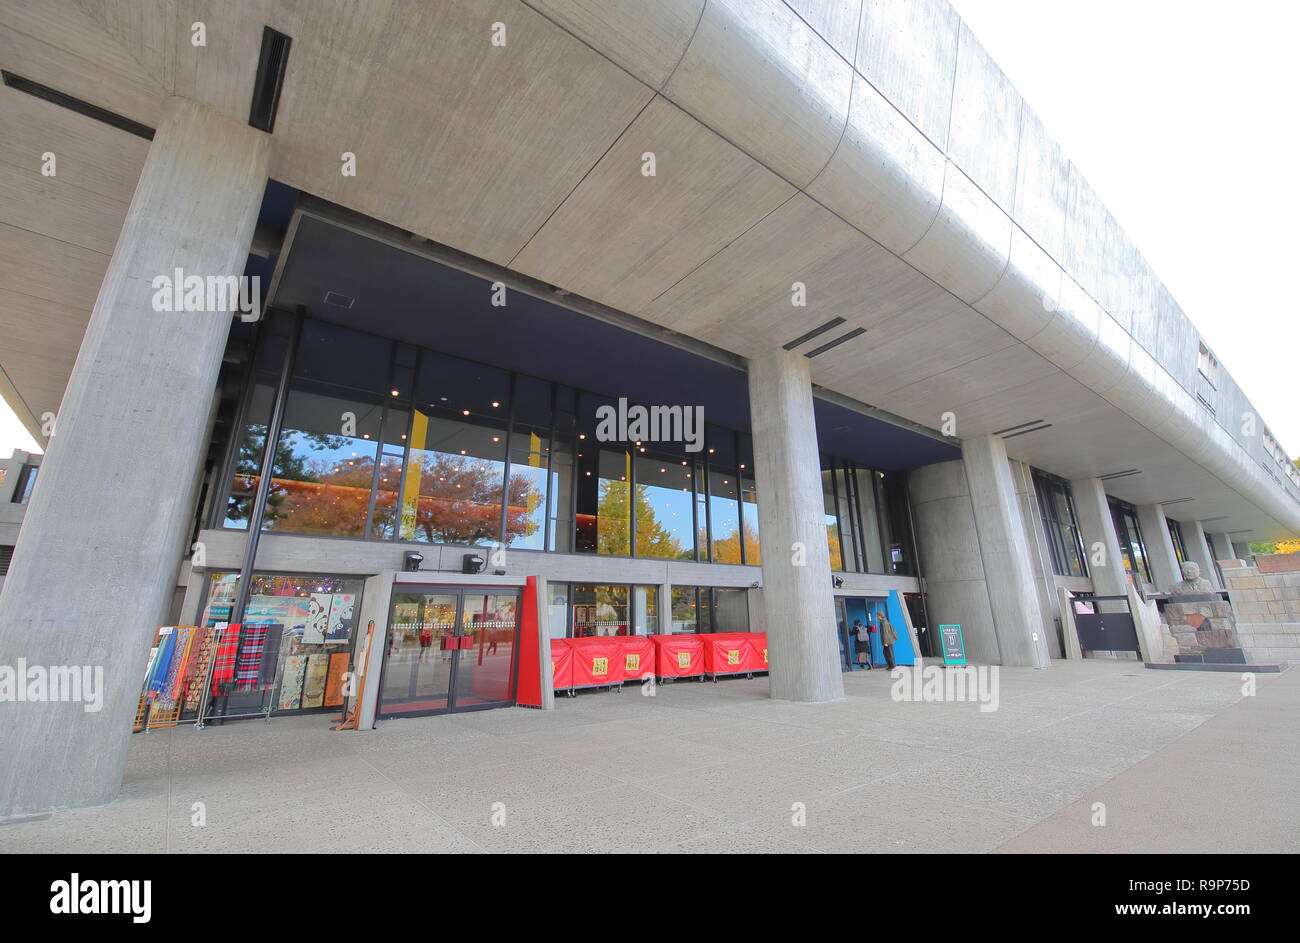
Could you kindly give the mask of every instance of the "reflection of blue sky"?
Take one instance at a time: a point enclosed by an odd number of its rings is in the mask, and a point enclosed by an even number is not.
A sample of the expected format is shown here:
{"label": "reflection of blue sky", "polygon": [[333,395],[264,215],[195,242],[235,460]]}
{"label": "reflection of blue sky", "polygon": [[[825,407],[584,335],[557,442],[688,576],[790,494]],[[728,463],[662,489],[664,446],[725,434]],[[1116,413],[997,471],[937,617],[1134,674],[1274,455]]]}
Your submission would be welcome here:
{"label": "reflection of blue sky", "polygon": [[374,461],[376,445],[375,440],[337,436],[329,436],[329,443],[344,442],[341,448],[322,447],[319,441],[310,438],[307,434],[294,430],[285,430],[284,441],[291,452],[295,455],[322,464],[327,472],[336,467],[343,468],[348,461],[356,462],[363,459],[366,464]]}
{"label": "reflection of blue sky", "polygon": [[692,493],[678,489],[664,488],[646,485],[644,493],[649,502],[653,517],[673,539],[677,540],[683,549],[688,551],[694,546],[692,508]]}

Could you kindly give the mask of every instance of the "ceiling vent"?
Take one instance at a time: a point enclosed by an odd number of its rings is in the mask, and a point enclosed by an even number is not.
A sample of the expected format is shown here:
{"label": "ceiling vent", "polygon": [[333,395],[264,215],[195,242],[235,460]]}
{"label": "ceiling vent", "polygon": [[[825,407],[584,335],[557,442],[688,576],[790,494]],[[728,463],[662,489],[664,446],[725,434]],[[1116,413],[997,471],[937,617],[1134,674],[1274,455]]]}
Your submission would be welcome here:
{"label": "ceiling vent", "polygon": [[789,351],[843,323],[845,319],[841,317],[837,317],[783,345],[783,349]]}
{"label": "ceiling vent", "polygon": [[286,70],[291,38],[267,26],[264,29],[250,110],[249,125],[270,134],[273,130]]}

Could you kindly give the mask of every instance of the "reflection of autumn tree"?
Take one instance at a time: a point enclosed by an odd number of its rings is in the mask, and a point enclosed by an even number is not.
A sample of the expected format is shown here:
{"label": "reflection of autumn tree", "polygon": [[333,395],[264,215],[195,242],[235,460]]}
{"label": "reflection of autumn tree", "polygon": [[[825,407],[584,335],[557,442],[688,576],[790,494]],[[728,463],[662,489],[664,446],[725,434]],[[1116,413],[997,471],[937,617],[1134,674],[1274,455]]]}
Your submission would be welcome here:
{"label": "reflection of autumn tree", "polygon": [[[408,523],[429,542],[471,544],[496,541],[500,525],[503,468],[500,462],[444,453],[426,452],[408,470],[408,475],[418,474],[420,499],[411,522],[412,508],[403,508],[404,534],[408,532]],[[505,538],[507,545],[522,536],[531,536],[543,525],[532,513],[544,499],[541,489],[524,474],[512,474],[509,483]]]}
{"label": "reflection of autumn tree", "polygon": [[[739,533],[735,532],[722,539],[713,541],[713,562],[740,564],[742,561],[740,550],[741,538]],[[751,565],[759,562],[761,558],[757,534],[747,533],[744,541],[745,561]]]}
{"label": "reflection of autumn tree", "polygon": [[[274,474],[276,480],[302,481],[317,481],[316,475],[309,466],[309,455],[306,450],[318,451],[342,449],[350,440],[344,437],[286,429],[277,443],[274,456]],[[227,513],[228,520],[246,520],[251,512],[251,492],[261,471],[267,429],[266,425],[250,424],[245,427],[237,452],[233,493],[246,495],[247,500],[230,503]],[[265,520],[272,523],[285,517],[293,510],[285,508],[287,496],[284,488],[277,488],[274,481],[269,493]]]}

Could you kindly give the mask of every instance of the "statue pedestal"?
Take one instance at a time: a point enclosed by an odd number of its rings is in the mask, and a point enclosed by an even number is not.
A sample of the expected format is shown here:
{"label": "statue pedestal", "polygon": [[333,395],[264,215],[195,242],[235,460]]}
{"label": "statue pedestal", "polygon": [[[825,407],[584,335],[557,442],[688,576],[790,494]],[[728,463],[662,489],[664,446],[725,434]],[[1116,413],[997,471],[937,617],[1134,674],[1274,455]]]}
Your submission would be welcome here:
{"label": "statue pedestal", "polygon": [[1172,637],[1177,647],[1175,662],[1196,662],[1245,664],[1245,657],[1240,645],[1231,606],[1216,593],[1198,593],[1172,595],[1164,602],[1160,612],[1162,629]]}

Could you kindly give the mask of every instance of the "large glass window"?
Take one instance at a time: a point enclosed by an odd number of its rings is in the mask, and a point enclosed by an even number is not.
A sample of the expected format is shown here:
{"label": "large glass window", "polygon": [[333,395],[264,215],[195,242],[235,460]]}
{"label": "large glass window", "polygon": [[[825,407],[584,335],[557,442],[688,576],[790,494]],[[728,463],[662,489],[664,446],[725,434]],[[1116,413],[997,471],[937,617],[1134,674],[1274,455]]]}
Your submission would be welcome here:
{"label": "large glass window", "polygon": [[260,478],[267,433],[285,356],[289,345],[289,332],[294,329],[292,319],[285,315],[273,312],[262,322],[250,375],[247,382],[242,420],[235,445],[228,491],[222,526],[229,528],[246,529]]}
{"label": "large glass window", "polygon": [[1054,573],[1058,575],[1083,577],[1088,575],[1083,541],[1077,521],[1069,483],[1034,469],[1033,478],[1044,536],[1047,543]]}
{"label": "large glass window", "polygon": [[[363,579],[322,575],[259,573],[253,574],[250,594],[235,647],[236,659],[229,680],[213,685],[219,694],[211,713],[225,716],[264,711],[292,711],[338,707],[344,701],[344,680],[352,659],[363,586]],[[237,593],[239,573],[215,572],[209,575],[208,593],[197,624],[204,628],[229,621]],[[187,696],[185,710],[197,710],[201,684]]]}
{"label": "large glass window", "polygon": [[750,632],[748,596],[746,589],[702,586],[674,586],[672,590],[672,634]]}
{"label": "large glass window", "polygon": [[[501,541],[510,548],[759,565],[759,515],[751,436],[709,424],[703,452],[691,454],[669,443],[597,441],[596,409],[617,404],[612,399],[325,323],[273,314],[262,331],[243,406],[240,440],[233,446],[225,526],[244,528],[256,493],[277,387],[293,331],[300,331],[262,526],[277,532],[486,547]],[[831,563],[835,570],[910,573],[912,555],[903,478],[829,457],[823,461],[824,509]]]}
{"label": "large glass window", "polygon": [[[508,373],[424,350],[417,379],[403,493],[401,539],[467,546],[494,543],[502,530],[509,378]],[[524,506],[528,499],[529,483],[525,478],[512,498]],[[524,526],[516,519],[515,528]]]}
{"label": "large glass window", "polygon": [[834,470],[824,467],[822,472],[824,519],[829,551],[831,570],[841,571],[845,569],[839,520]]}
{"label": "large glass window", "polygon": [[1180,526],[1178,522],[1171,519],[1166,519],[1167,526],[1177,561],[1180,566],[1187,561],[1187,557]]}
{"label": "large glass window", "polygon": [[1130,505],[1111,498],[1109,500],[1112,516],[1126,571],[1134,585],[1141,587],[1143,582],[1153,584],[1150,568],[1135,509]]}
{"label": "large glass window", "polygon": [[670,559],[694,559],[696,547],[691,466],[684,459],[637,450],[633,464],[636,482],[636,556]]}

